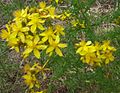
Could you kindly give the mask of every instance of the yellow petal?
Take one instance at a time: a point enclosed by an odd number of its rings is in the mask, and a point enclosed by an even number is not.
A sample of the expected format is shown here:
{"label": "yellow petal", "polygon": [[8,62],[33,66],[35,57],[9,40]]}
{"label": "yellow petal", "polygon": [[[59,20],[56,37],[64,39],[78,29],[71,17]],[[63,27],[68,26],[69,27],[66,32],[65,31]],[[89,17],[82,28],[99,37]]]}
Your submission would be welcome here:
{"label": "yellow petal", "polygon": [[83,56],[87,54],[88,53],[84,50],[80,51],[79,54]]}
{"label": "yellow petal", "polygon": [[61,35],[65,36],[65,34],[62,30],[61,33],[60,31]]}
{"label": "yellow petal", "polygon": [[38,35],[42,36],[46,36],[46,33],[44,32]]}
{"label": "yellow petal", "polygon": [[24,69],[24,73],[28,73],[26,72],[30,71],[30,65],[29,64],[25,64]]}
{"label": "yellow petal", "polygon": [[55,51],[59,56],[63,56],[63,55],[61,51],[57,46],[55,50]]}
{"label": "yellow petal", "polygon": [[53,18],[54,20],[55,14],[55,7],[50,7],[48,11],[49,11],[51,18]]}
{"label": "yellow petal", "polygon": [[7,39],[9,35],[9,34],[6,30],[2,29],[2,33],[0,35],[2,39]]}
{"label": "yellow petal", "polygon": [[29,31],[29,27],[26,27],[22,28],[22,31],[25,32]]}
{"label": "yellow petal", "polygon": [[42,40],[43,43],[47,41],[48,39],[48,37],[43,37]]}
{"label": "yellow petal", "polygon": [[53,52],[50,52],[48,56],[50,56],[48,57],[52,56]]}
{"label": "yellow petal", "polygon": [[8,31],[9,32],[10,32],[10,28],[11,29],[9,25],[7,24],[6,23],[6,27]]}
{"label": "yellow petal", "polygon": [[59,44],[57,45],[61,48],[63,48],[67,47],[67,44]]}
{"label": "yellow petal", "polygon": [[60,0],[55,0],[58,5],[58,1]]}
{"label": "yellow petal", "polygon": [[16,38],[16,37],[18,33],[19,32],[14,32],[10,34],[11,39],[12,38]]}
{"label": "yellow petal", "polygon": [[110,61],[114,61],[114,56],[111,55],[110,59],[109,57]]}
{"label": "yellow petal", "polygon": [[36,35],[34,39],[34,44],[36,45],[39,41],[40,39],[38,35]]}
{"label": "yellow petal", "polygon": [[25,54],[30,54],[28,53],[32,52],[33,49],[32,48],[28,48],[24,50],[26,51],[23,52],[23,56]]}
{"label": "yellow petal", "polygon": [[37,45],[36,48],[39,49],[43,50],[47,48],[47,45]]}
{"label": "yellow petal", "polygon": [[88,63],[89,65],[90,60],[90,56],[86,56],[85,59],[86,57],[86,63]]}
{"label": "yellow petal", "polygon": [[96,51],[96,48],[93,46],[89,46],[89,52],[92,53]]}
{"label": "yellow petal", "polygon": [[20,33],[18,34],[23,44],[25,41],[25,37],[23,33]]}
{"label": "yellow petal", "polygon": [[44,9],[46,7],[46,3],[44,2],[40,2],[39,4],[40,8]]}
{"label": "yellow petal", "polygon": [[76,53],[80,53],[80,52],[82,48],[81,47],[77,49]]}
{"label": "yellow petal", "polygon": [[32,45],[33,47],[33,42],[29,39],[28,39],[24,41],[28,44],[27,45],[31,47]]}
{"label": "yellow petal", "polygon": [[15,47],[16,52],[19,52],[19,47],[17,47],[19,46]]}
{"label": "yellow petal", "polygon": [[27,26],[29,26],[35,24],[31,21],[29,22],[28,22]]}
{"label": "yellow petal", "polygon": [[35,56],[35,57],[40,58],[40,54],[39,50],[35,49],[34,48],[33,52]]}
{"label": "yellow petal", "polygon": [[86,45],[89,45],[93,43],[91,41],[87,41]]}
{"label": "yellow petal", "polygon": [[18,28],[22,28],[22,22],[20,21],[16,21],[16,25]]}
{"label": "yellow petal", "polygon": [[54,48],[54,47],[51,46],[47,48],[46,53],[47,54],[55,49]]}
{"label": "yellow petal", "polygon": [[13,46],[18,44],[18,39],[16,38],[9,38],[8,42],[9,40],[8,45]]}
{"label": "yellow petal", "polygon": [[45,80],[47,78],[45,73],[42,71],[43,80]]}
{"label": "yellow petal", "polygon": [[24,59],[28,57],[29,55],[30,54],[26,54],[22,55]]}
{"label": "yellow petal", "polygon": [[29,79],[31,77],[27,74],[22,76],[24,79]]}
{"label": "yellow petal", "polygon": [[35,33],[36,29],[36,24],[35,24],[31,26],[31,32],[34,33]]}
{"label": "yellow petal", "polygon": [[45,30],[45,28],[40,24],[37,25],[40,30]]}
{"label": "yellow petal", "polygon": [[34,85],[33,83],[30,83],[29,89],[32,89]]}
{"label": "yellow petal", "polygon": [[45,21],[46,20],[39,19],[38,22],[40,23],[44,23]]}
{"label": "yellow petal", "polygon": [[111,61],[108,59],[107,59],[105,60],[105,64],[107,64]]}
{"label": "yellow petal", "polygon": [[52,44],[53,42],[53,38],[51,37],[50,36],[48,40],[49,44]]}
{"label": "yellow petal", "polygon": [[57,34],[55,41],[57,43],[61,42],[60,41],[60,38]]}

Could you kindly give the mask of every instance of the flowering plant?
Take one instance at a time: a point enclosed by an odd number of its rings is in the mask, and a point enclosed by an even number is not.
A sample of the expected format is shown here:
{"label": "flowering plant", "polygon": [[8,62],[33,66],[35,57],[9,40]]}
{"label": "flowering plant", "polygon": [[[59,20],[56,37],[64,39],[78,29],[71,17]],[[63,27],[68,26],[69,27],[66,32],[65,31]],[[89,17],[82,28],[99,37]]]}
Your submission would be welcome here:
{"label": "flowering plant", "polygon": [[[67,89],[73,90],[77,93],[74,89],[78,90],[82,87],[78,83],[86,84],[90,83],[90,87],[92,86],[91,82],[94,83],[90,79],[90,75],[96,73],[92,76],[97,76],[99,71],[97,73],[97,69],[102,68],[109,66],[108,64],[115,60],[114,52],[118,49],[112,46],[112,41],[108,38],[101,38],[100,39],[102,33],[97,33],[94,31],[95,27],[94,25],[98,25],[99,24],[94,24],[93,19],[91,22],[91,16],[89,13],[89,9],[92,3],[92,0],[80,0],[82,1],[76,0],[71,1],[59,0],[50,0],[47,2],[39,2],[38,6],[34,7],[27,7],[21,10],[16,10],[13,14],[14,18],[6,24],[6,28],[2,29],[0,34],[1,38],[7,42],[8,47],[15,50],[21,54],[23,65],[24,63],[22,77],[27,87],[26,91],[29,93],[44,93],[49,92],[54,93],[51,91],[54,86],[61,87],[60,85]],[[65,5],[63,4],[68,2],[68,7],[62,8],[65,6],[59,6],[59,3]],[[98,83],[97,78],[94,82]],[[117,20],[116,18],[115,23],[118,24]],[[34,56],[33,60],[29,59]],[[86,6],[89,2],[90,6]],[[100,34],[99,38],[97,38],[98,34]],[[110,77],[105,75],[108,79]],[[49,2],[52,5],[48,5]],[[44,82],[48,82],[44,84]],[[80,6],[79,4],[80,1]]]}

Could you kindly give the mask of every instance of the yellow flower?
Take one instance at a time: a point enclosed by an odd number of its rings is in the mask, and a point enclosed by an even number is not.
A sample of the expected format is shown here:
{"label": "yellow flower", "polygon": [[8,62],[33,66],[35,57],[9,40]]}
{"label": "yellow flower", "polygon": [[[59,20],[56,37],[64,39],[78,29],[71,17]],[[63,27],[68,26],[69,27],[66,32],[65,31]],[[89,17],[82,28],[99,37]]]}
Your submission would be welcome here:
{"label": "yellow flower", "polygon": [[68,11],[67,11],[64,13],[66,17],[70,17],[71,13]]}
{"label": "yellow flower", "polygon": [[63,21],[67,18],[65,14],[61,14],[60,19],[61,20]]}
{"label": "yellow flower", "polygon": [[49,60],[47,60],[43,66],[40,66],[39,63],[35,62],[33,66],[31,68],[29,64],[26,64],[24,67],[24,73],[28,74],[31,73],[35,75],[39,73],[40,74],[41,73],[43,77],[43,79],[46,79],[45,71],[51,70],[49,68],[45,68],[45,67],[47,64]]}
{"label": "yellow flower", "polygon": [[110,41],[108,40],[104,41],[103,40],[103,45],[100,47],[104,50],[103,51],[109,50],[112,51],[116,51],[116,49],[114,47],[110,46]]}
{"label": "yellow flower", "polygon": [[58,5],[58,1],[60,0],[55,0]]}
{"label": "yellow flower", "polygon": [[34,72],[34,74],[37,74],[42,71],[38,68],[40,66],[39,63],[35,62],[34,64],[30,69],[31,72]]}
{"label": "yellow flower", "polygon": [[[97,57],[95,53],[96,50],[95,48],[95,46],[91,45],[90,46],[87,46],[88,48],[87,50],[83,50],[79,53],[82,56],[82,59],[81,60],[83,60],[83,62],[88,63],[88,64],[93,65],[96,62],[100,60],[97,60]],[[86,47],[86,46],[85,47]]]}
{"label": "yellow flower", "polygon": [[30,89],[34,87],[35,86],[37,86],[39,89],[40,86],[38,81],[34,74],[28,73],[22,76],[25,80],[24,81],[29,87]]}
{"label": "yellow flower", "polygon": [[7,25],[6,24],[7,32],[6,30],[2,30],[1,37],[2,39],[6,39],[7,43],[8,41],[8,46],[12,47],[11,48],[11,49],[15,49],[18,53],[19,51],[19,42],[20,40],[12,35],[10,30],[12,29]]}
{"label": "yellow flower", "polygon": [[90,53],[88,52],[87,54],[81,57],[81,61],[82,59],[83,63],[86,63],[93,66],[94,65],[99,65],[100,67],[101,63],[100,65],[101,61],[101,60],[97,58],[96,54],[94,53]]}
{"label": "yellow flower", "polygon": [[50,17],[54,19],[55,18],[60,18],[61,15],[55,15],[55,7],[49,7],[48,9]]}
{"label": "yellow flower", "polygon": [[50,56],[55,49],[56,54],[60,56],[64,56],[63,55],[60,49],[60,48],[64,48],[68,46],[67,45],[62,43],[59,43],[60,41],[59,35],[58,37],[57,35],[55,41],[52,40],[50,43],[50,45],[47,49],[46,52],[46,54],[50,53]]}
{"label": "yellow flower", "polygon": [[40,71],[37,69],[37,67],[39,64],[38,63],[34,63],[34,64],[31,68],[29,64],[25,64],[23,71],[24,69],[24,73],[30,74],[28,73],[36,74]]}
{"label": "yellow flower", "polygon": [[40,2],[39,5],[42,10],[44,10],[46,7],[46,3],[44,2]]}
{"label": "yellow flower", "polygon": [[42,41],[43,43],[47,41],[48,39],[49,44],[54,38],[55,40],[55,37],[52,27],[49,27],[47,30],[40,34],[40,36],[43,36]]}
{"label": "yellow flower", "polygon": [[61,14],[60,18],[62,21],[65,20],[65,19],[70,17],[71,13],[69,11],[65,11],[65,12]]}
{"label": "yellow flower", "polygon": [[17,10],[13,12],[13,16],[16,17],[21,17],[21,10]]}
{"label": "yellow flower", "polygon": [[37,7],[30,7],[29,10],[29,15],[28,16],[33,13],[37,11],[38,10]]}
{"label": "yellow flower", "polygon": [[43,21],[40,17],[39,13],[34,13],[30,15],[29,18],[30,19],[32,20],[30,21],[29,21],[27,25],[30,26],[31,26],[31,31],[32,33],[36,33],[36,29],[39,28],[41,30],[45,30],[45,29],[42,24],[46,21],[44,19]]}
{"label": "yellow flower", "polygon": [[23,69],[24,73],[30,73],[30,65],[29,64],[25,64]]}
{"label": "yellow flower", "polygon": [[22,22],[21,21],[17,21],[16,23],[11,24],[12,29],[11,36],[15,38],[18,36],[21,40],[22,43],[26,42],[25,41],[25,37],[24,33],[28,32],[29,31],[29,27],[24,27],[22,26]]}
{"label": "yellow flower", "polygon": [[6,39],[7,42],[8,40],[8,39],[11,33],[10,34],[11,28],[7,23],[6,26],[7,30],[3,29],[1,30],[2,32],[0,35],[2,39]]}
{"label": "yellow flower", "polygon": [[44,64],[43,66],[37,65],[39,66],[36,66],[39,71],[39,73],[40,71],[43,77],[43,79],[46,79],[45,71],[49,71],[50,69],[49,68],[45,68],[45,67],[47,64],[49,60],[47,60]]}
{"label": "yellow flower", "polygon": [[17,38],[10,37],[8,40],[8,45],[12,47],[17,46],[19,43],[19,39]]}
{"label": "yellow flower", "polygon": [[33,52],[35,56],[35,57],[40,58],[40,50],[43,50],[47,48],[47,46],[45,45],[43,45],[39,43],[40,41],[40,39],[38,35],[36,35],[32,41],[30,39],[26,40],[27,46],[24,52],[23,51],[24,58],[27,57],[33,50]]}
{"label": "yellow flower", "polygon": [[51,6],[47,6],[46,8],[46,3],[45,2],[41,2],[39,3],[40,9],[38,9],[38,13],[40,14],[40,18],[45,18],[45,19],[49,17],[50,17],[49,12],[48,11]]}
{"label": "yellow flower", "polygon": [[114,61],[114,55],[113,57],[112,52],[109,51],[104,54],[103,55],[103,59],[105,60],[105,64],[107,64],[111,62],[109,61]]}
{"label": "yellow flower", "polygon": [[95,45],[90,42],[92,41],[86,41],[88,42],[83,41],[78,44],[75,45],[78,47],[79,47],[76,52],[77,53],[79,53],[81,57],[80,59],[81,59],[83,63],[86,63],[93,66],[102,66],[100,65],[104,63],[107,64],[111,61],[114,61],[114,55],[113,57],[112,52],[116,50],[114,47],[110,46],[110,41],[104,41],[102,45],[98,42],[95,42]]}
{"label": "yellow flower", "polygon": [[15,18],[12,20],[17,21],[22,21],[26,23],[27,22],[28,14],[29,16],[28,12],[29,8],[27,7],[24,9],[15,11],[13,14]]}
{"label": "yellow flower", "polygon": [[105,64],[107,64],[111,61],[114,61],[114,55],[113,57],[112,53],[117,50],[113,47],[111,45],[110,47],[110,42],[111,41],[107,40],[102,42],[104,43],[101,45],[102,53],[102,58],[105,62]]}
{"label": "yellow flower", "polygon": [[54,19],[55,17],[55,7],[50,7],[48,10],[51,17],[52,18]]}
{"label": "yellow flower", "polygon": [[64,27],[63,27],[60,25],[55,25],[55,29],[54,33],[56,33],[56,35],[61,35],[59,34],[64,35],[66,34],[62,31],[64,31]]}
{"label": "yellow flower", "polygon": [[82,41],[78,44],[75,45],[79,47],[76,52],[77,53],[79,53],[81,55],[85,55],[89,48],[88,46],[92,44],[92,42],[90,41],[84,42],[86,41]]}
{"label": "yellow flower", "polygon": [[72,26],[75,27],[78,25],[81,27],[79,28],[85,28],[85,24],[84,20],[81,24],[77,18],[75,21],[75,19],[71,21]]}
{"label": "yellow flower", "polygon": [[39,92],[37,91],[35,92],[34,89],[35,88],[40,88],[41,87],[40,83],[37,78],[40,77],[37,75],[40,75],[44,78],[40,78],[44,80],[45,78],[46,80],[46,76],[45,71],[50,70],[49,68],[45,68],[45,67],[47,64],[49,60],[47,60],[43,66],[40,66],[40,64],[36,62],[31,66],[28,64],[25,65],[23,70],[24,70],[25,75],[22,76],[24,79],[25,84],[29,86],[29,88],[31,91],[31,93],[38,93],[42,93],[47,91],[45,90]]}

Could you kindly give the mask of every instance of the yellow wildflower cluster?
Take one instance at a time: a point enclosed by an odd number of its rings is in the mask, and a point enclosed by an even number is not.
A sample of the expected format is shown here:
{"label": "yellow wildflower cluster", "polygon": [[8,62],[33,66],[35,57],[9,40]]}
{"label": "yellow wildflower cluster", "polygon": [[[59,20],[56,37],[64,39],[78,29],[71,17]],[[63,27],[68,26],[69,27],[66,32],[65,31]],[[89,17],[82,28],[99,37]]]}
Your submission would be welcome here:
{"label": "yellow wildflower cluster", "polygon": [[80,22],[77,18],[75,21],[75,17],[72,21],[71,19],[71,23],[73,27],[76,27],[85,28],[85,22],[84,21]]}
{"label": "yellow wildflower cluster", "polygon": [[[67,11],[64,11],[61,15],[60,19],[64,21],[65,20],[69,18],[70,19],[71,18],[71,14],[69,10],[65,10]],[[68,21],[69,21],[69,20],[68,19]]]}
{"label": "yellow wildflower cluster", "polygon": [[59,56],[63,56],[62,52],[61,52],[60,48],[63,48],[67,46],[68,45],[60,43],[60,37],[61,35],[65,35],[64,31],[64,27],[63,26],[59,24],[55,24],[54,21],[54,20],[58,20],[61,19],[61,15],[57,15],[55,12],[55,7],[51,6],[52,5],[48,6],[47,7],[45,2],[40,2],[38,7],[31,8],[27,7],[24,9],[15,11],[13,14],[14,15],[14,19],[6,25],[6,29],[3,29],[1,34],[1,38],[6,40],[8,42],[8,46],[9,46],[13,49],[15,49],[18,53],[20,49],[23,50],[22,54],[24,58],[28,57],[32,52],[34,53],[35,57],[40,58],[40,52],[46,49],[46,54],[50,54],[51,55],[54,50]]}
{"label": "yellow wildflower cluster", "polygon": [[90,41],[85,42],[87,41],[82,41],[79,43],[75,45],[78,47],[78,48],[76,52],[76,53],[80,54],[81,58],[80,58],[84,64],[85,63],[86,63],[93,66],[101,66],[103,64],[107,64],[111,62],[111,61],[115,61],[114,60],[113,52],[117,50],[113,47],[111,46],[110,45],[110,41],[108,40],[105,41],[104,40],[102,44],[98,43],[100,42],[95,42],[95,44],[94,44]]}
{"label": "yellow wildflower cluster", "polygon": [[22,76],[24,79],[25,84],[30,88],[28,89],[32,92],[30,93],[43,93],[44,90],[40,92],[35,92],[34,90],[38,88],[39,90],[41,87],[41,83],[38,79],[38,78],[41,79],[39,78],[43,79],[42,82],[45,78],[46,80],[46,77],[45,72],[51,69],[47,68],[45,68],[45,64],[46,65],[48,61],[42,66],[41,67],[39,63],[34,63],[34,65],[32,67],[28,64],[27,63],[24,67],[24,71],[25,75]]}

